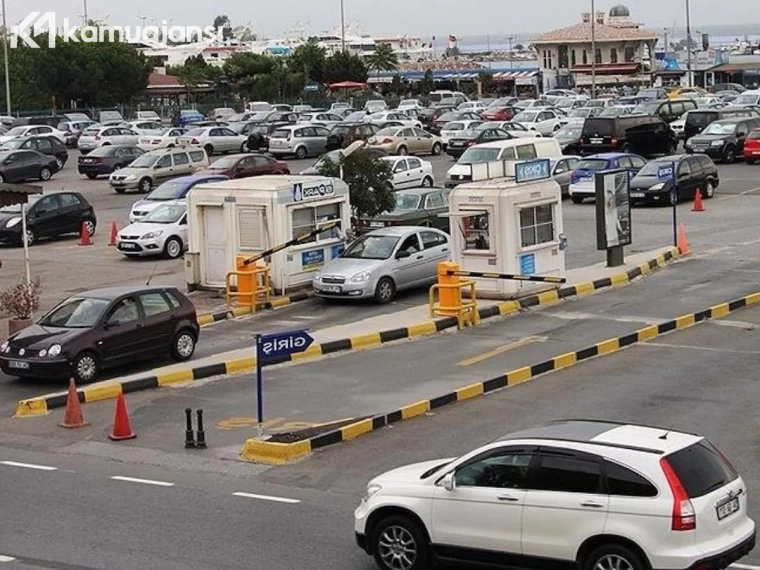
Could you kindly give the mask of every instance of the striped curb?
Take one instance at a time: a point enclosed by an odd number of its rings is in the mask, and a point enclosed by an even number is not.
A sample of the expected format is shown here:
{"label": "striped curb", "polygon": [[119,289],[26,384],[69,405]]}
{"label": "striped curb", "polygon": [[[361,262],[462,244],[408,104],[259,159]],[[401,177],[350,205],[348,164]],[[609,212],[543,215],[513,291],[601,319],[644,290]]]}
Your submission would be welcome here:
{"label": "striped curb", "polygon": [[[208,313],[198,315],[197,320],[201,327],[205,327],[222,321],[229,320],[254,313],[250,307],[238,307],[234,308]],[[312,297],[311,293],[303,292],[305,293],[297,293],[290,296],[279,297],[265,304],[260,310],[276,309],[306,300]]]}
{"label": "striped curb", "polygon": [[[220,375],[233,375],[254,371],[256,364],[255,358],[250,357],[191,368],[119,382],[113,381],[77,389],[80,402],[87,403],[116,398],[119,393],[128,393],[189,382]],[[678,257],[678,249],[672,249],[626,272],[590,282],[582,283],[479,309],[480,319],[515,314],[524,309],[554,304],[571,297],[587,295],[603,289],[625,285]],[[270,366],[290,362],[297,363],[319,359],[324,356],[340,352],[374,348],[390,342],[424,337],[457,327],[456,317],[445,317],[405,327],[379,332],[370,333],[313,345],[303,352],[269,360],[263,366]],[[17,403],[15,417],[26,417],[44,414],[53,409],[65,407],[67,394],[59,393],[22,400]]]}
{"label": "striped curb", "polygon": [[248,439],[243,445],[240,455],[244,460],[273,465],[282,465],[304,457],[318,449],[357,438],[368,433],[401,421],[423,415],[435,409],[481,396],[501,389],[518,385],[534,379],[539,376],[564,369],[595,357],[616,353],[627,347],[643,343],[674,331],[687,329],[703,321],[720,318],[740,309],[760,303],[760,292],[751,294],[731,302],[723,303],[702,311],[686,314],[657,325],[650,325],[632,333],[606,340],[580,350],[559,355],[539,363],[510,371],[489,380],[474,383],[429,400],[421,400],[386,414],[374,416],[321,435],[290,443],[280,443],[254,439]]}

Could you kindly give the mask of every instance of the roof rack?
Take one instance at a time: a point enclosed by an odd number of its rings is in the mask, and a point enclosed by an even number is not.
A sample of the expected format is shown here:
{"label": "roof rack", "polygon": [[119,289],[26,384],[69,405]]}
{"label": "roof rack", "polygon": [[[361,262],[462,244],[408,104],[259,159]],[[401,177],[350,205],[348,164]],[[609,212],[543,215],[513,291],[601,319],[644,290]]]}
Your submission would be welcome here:
{"label": "roof rack", "polygon": [[[590,445],[594,445],[602,447],[609,447],[653,454],[658,455],[663,455],[664,451],[656,449],[629,445],[605,442],[556,437],[544,436],[537,435],[539,436],[520,436],[499,441],[539,440],[552,441],[557,441]],[[626,425],[630,424],[622,424]]]}
{"label": "roof rack", "polygon": [[[545,423],[549,424],[565,422],[580,422],[599,423],[603,423],[620,426],[634,426],[652,429],[657,429],[665,431],[674,431],[673,427],[667,427],[637,423],[623,422],[611,420],[580,418],[566,418],[562,419],[551,420]],[[703,437],[701,435],[681,430],[676,430],[680,433],[697,437]]]}

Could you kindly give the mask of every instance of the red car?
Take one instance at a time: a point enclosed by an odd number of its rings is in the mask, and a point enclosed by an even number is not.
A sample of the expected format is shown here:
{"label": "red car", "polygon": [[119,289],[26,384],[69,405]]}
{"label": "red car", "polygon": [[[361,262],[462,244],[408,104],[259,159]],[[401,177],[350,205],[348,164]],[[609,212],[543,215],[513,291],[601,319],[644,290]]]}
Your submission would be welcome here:
{"label": "red car", "polygon": [[743,153],[747,164],[754,164],[756,161],[760,161],[760,128],[755,130],[751,131],[745,140]]}
{"label": "red car", "polygon": [[488,109],[481,114],[481,116],[484,120],[491,121],[509,121],[516,115],[515,108],[509,106]]}
{"label": "red car", "polygon": [[225,175],[233,179],[264,175],[281,174],[291,174],[287,163],[277,160],[269,155],[255,153],[251,154],[238,154],[226,156],[219,159],[214,162],[204,171],[195,174],[214,174]]}

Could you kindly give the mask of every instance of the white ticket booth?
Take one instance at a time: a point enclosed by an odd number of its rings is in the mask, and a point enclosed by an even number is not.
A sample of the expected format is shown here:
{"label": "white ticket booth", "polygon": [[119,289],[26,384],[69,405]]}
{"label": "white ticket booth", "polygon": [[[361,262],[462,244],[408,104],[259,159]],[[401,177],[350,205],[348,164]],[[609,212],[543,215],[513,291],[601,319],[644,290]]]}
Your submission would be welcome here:
{"label": "white ticket booth", "polygon": [[[350,207],[348,186],[343,180],[317,176],[277,176],[273,175],[239,179],[198,185],[188,194],[188,227],[189,241],[186,259],[186,275],[189,289],[223,287],[226,273],[235,269],[235,257],[240,254],[253,257],[338,219],[343,229],[350,228]],[[342,232],[334,229],[320,233],[306,241],[274,253],[269,258],[273,288],[279,293],[311,284],[313,274],[324,263],[340,255],[343,249]]]}
{"label": "white ticket booth", "polygon": [[[564,252],[566,241],[563,231],[561,188],[552,178],[549,160],[540,159],[528,162],[510,162],[479,165],[488,175],[473,170],[473,182],[456,186],[449,197],[453,261],[459,264],[460,270],[506,274],[564,277],[565,269]],[[497,279],[476,279],[477,296],[485,298],[510,299],[554,288],[553,284]],[[496,172],[504,177],[478,179]]]}

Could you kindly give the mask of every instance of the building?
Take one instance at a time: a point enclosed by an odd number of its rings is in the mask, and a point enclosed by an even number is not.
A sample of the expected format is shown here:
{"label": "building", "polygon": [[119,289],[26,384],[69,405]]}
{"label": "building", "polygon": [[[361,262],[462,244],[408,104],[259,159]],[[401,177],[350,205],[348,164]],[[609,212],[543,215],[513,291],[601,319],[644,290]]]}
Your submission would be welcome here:
{"label": "building", "polygon": [[[605,12],[583,13],[581,23],[544,33],[533,41],[538,54],[538,62],[541,68],[544,89],[582,87],[591,87],[595,70],[597,86],[635,85],[652,84],[651,62],[659,34],[644,28],[632,19],[629,9],[622,5],[616,5],[605,18]],[[595,54],[592,49],[592,31],[595,36]]]}

